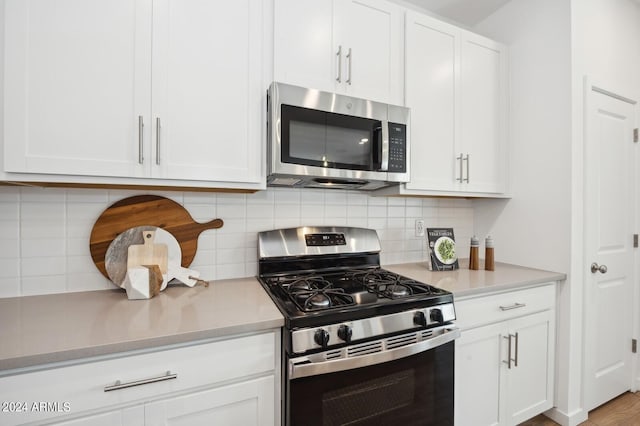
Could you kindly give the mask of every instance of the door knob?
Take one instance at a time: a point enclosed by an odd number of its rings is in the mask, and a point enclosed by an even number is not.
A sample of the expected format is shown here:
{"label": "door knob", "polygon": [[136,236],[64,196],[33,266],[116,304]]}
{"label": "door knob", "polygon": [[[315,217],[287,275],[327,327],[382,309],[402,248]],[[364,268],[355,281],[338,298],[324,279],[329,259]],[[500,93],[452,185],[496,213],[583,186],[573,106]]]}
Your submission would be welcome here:
{"label": "door knob", "polygon": [[595,262],[591,264],[591,272],[594,273],[599,272],[603,274],[605,274],[607,271],[608,270],[606,265],[599,265]]}

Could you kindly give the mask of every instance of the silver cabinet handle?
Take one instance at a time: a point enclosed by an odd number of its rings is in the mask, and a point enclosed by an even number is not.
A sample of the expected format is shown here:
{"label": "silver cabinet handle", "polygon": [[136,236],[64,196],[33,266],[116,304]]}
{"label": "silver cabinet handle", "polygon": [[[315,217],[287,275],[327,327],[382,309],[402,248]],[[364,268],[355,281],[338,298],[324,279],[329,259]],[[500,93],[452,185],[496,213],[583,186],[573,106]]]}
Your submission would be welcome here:
{"label": "silver cabinet handle", "polygon": [[144,129],[143,116],[140,115],[138,118],[138,127],[139,149],[139,156],[138,160],[139,164],[143,164],[144,160],[143,155],[143,139],[144,135],[143,130]]}
{"label": "silver cabinet handle", "polygon": [[463,182],[463,156],[461,152],[460,156],[456,157],[456,160],[459,161],[459,177],[456,178],[456,181]]}
{"label": "silver cabinet handle", "polygon": [[165,375],[156,377],[123,383],[118,379],[113,385],[105,386],[104,391],[107,392],[121,389],[143,385],[158,382],[174,379],[177,379],[177,373],[172,373],[168,370]]}
{"label": "silver cabinet handle", "polygon": [[470,160],[470,156],[468,153],[464,159],[466,162],[466,178],[463,180],[465,181],[468,183],[469,183],[470,175],[469,176],[470,166],[469,167]]}
{"label": "silver cabinet handle", "polygon": [[347,84],[351,85],[352,83],[352,50],[353,49],[349,48],[348,53],[346,56],[346,57],[348,60],[348,77],[346,81]]}
{"label": "silver cabinet handle", "polygon": [[160,165],[160,140],[161,126],[161,122],[159,117],[157,117],[156,122],[156,165]]}
{"label": "silver cabinet handle", "polygon": [[591,272],[595,274],[595,273],[599,272],[603,274],[607,273],[608,269],[606,265],[599,265],[595,262],[591,264]]}
{"label": "silver cabinet handle", "polygon": [[[510,334],[506,336],[503,336],[503,338],[508,339],[508,354],[507,361],[501,361],[506,364],[510,370],[512,367],[512,361],[514,367],[518,367],[518,334],[517,332],[514,334]],[[515,338],[515,357],[512,357],[512,338]]]}
{"label": "silver cabinet handle", "polygon": [[499,306],[499,307],[501,311],[506,311],[521,308],[526,306],[526,304],[518,303],[514,303],[513,305],[505,306]]}
{"label": "silver cabinet handle", "polygon": [[341,57],[342,53],[342,49],[341,45],[340,45],[336,54],[337,66],[338,71],[336,81],[340,83],[341,81],[341,64],[342,62]]}
{"label": "silver cabinet handle", "polygon": [[503,360],[502,362],[508,365],[508,369],[511,369],[511,364],[512,360],[511,355],[512,349],[512,345],[511,334],[510,334],[506,336],[503,336],[503,338],[508,340],[508,352],[507,361],[505,361]]}

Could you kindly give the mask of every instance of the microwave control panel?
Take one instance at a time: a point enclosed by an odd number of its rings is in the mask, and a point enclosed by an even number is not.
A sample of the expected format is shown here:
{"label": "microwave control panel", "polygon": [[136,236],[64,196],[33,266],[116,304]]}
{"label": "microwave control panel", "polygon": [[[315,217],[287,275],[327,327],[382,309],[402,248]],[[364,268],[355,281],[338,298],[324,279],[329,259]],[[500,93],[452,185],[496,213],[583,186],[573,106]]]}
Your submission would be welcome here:
{"label": "microwave control panel", "polygon": [[389,122],[389,151],[388,172],[393,173],[406,173],[406,168],[406,125],[402,124],[393,123]]}

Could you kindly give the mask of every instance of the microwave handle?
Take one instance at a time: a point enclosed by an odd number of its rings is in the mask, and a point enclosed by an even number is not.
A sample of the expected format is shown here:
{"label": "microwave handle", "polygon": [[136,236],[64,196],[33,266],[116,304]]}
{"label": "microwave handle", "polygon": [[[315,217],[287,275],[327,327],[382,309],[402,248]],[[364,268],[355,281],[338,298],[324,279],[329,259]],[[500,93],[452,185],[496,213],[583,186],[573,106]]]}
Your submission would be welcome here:
{"label": "microwave handle", "polygon": [[389,155],[389,123],[386,119],[381,122],[381,138],[379,146],[380,158],[381,159],[379,171],[388,171]]}

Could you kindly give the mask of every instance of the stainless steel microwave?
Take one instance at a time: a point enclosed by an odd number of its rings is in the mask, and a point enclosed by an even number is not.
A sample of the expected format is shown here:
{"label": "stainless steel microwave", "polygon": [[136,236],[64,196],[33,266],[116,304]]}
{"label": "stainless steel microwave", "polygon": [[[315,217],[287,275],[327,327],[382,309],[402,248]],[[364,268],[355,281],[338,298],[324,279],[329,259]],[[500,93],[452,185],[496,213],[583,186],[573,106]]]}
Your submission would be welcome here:
{"label": "stainless steel microwave", "polygon": [[348,96],[274,82],[268,90],[268,185],[275,186],[329,188],[371,190],[408,181],[410,158],[409,128],[410,112],[408,108],[386,104]]}

